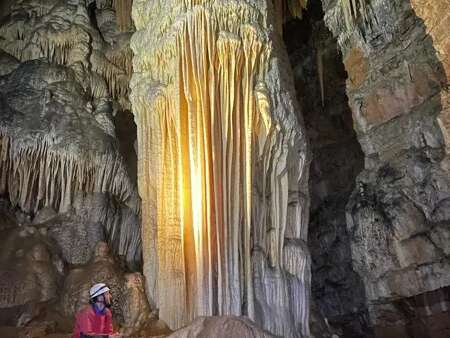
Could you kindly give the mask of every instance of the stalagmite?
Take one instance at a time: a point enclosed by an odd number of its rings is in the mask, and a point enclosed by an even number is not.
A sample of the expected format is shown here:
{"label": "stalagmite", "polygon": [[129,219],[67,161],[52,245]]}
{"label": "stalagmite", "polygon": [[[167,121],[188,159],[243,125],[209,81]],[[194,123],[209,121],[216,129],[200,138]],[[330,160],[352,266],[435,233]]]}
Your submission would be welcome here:
{"label": "stalagmite", "polygon": [[142,201],[144,271],[152,304],[158,308],[160,316],[173,328],[178,328],[201,315],[246,315],[274,333],[289,337],[305,337],[309,335],[309,255],[305,244],[308,218],[307,172],[309,163],[306,141],[289,73],[289,66],[281,41],[281,32],[273,30],[282,13],[273,11],[272,1],[173,0],[169,1],[141,1],[133,3],[133,17],[137,30],[132,39],[134,73],[131,83],[131,98],[138,128],[139,168],[139,190]]}

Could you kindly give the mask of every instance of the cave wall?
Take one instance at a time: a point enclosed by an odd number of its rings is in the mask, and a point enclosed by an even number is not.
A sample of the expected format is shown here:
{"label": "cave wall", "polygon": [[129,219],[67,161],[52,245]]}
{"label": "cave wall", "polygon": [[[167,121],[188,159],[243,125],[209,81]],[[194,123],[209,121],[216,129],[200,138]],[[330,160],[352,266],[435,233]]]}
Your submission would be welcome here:
{"label": "cave wall", "polygon": [[[136,182],[136,129],[130,109],[128,95],[132,66],[132,53],[129,43],[133,28],[130,15],[131,7],[129,1],[26,0],[3,2],[0,25],[0,337],[10,330],[13,336],[43,336],[56,330],[72,331],[75,313],[88,304],[90,287],[95,283],[103,282],[108,284],[114,299],[113,307],[114,319],[126,337],[145,327],[155,316],[148,303],[144,289],[144,277],[138,272],[128,272],[142,269],[140,202]],[[55,336],[64,336],[58,331]]]}
{"label": "cave wall", "polygon": [[160,317],[175,329],[202,315],[246,315],[271,332],[288,337],[308,336],[308,324],[310,269],[309,255],[306,246],[309,203],[307,174],[309,162],[307,142],[295,97],[289,64],[278,28],[282,18],[281,10],[275,10],[272,1],[134,1],[133,17],[137,30],[132,39],[134,73],[131,84],[131,99],[138,130],[138,184],[142,199],[144,271],[151,300],[160,310]]}
{"label": "cave wall", "polygon": [[[350,235],[353,267],[363,279],[371,321],[378,336],[416,337],[413,327],[418,318],[410,315],[397,305],[403,299],[438,291],[450,284],[449,256],[449,219],[448,208],[449,188],[447,132],[446,122],[448,114],[448,54],[449,38],[447,33],[449,8],[447,1],[422,2],[373,0],[369,1],[322,1],[325,12],[325,22],[338,40],[348,75],[347,94],[353,115],[354,126],[365,157],[364,171],[357,177],[357,185],[347,206],[347,226]],[[424,324],[425,334],[435,337],[448,335],[448,327]],[[421,319],[425,322],[449,313],[430,302],[427,306],[434,309]]]}
{"label": "cave wall", "polygon": [[9,11],[5,11],[0,26],[0,196],[10,202],[11,206],[27,214],[28,222],[36,224],[43,214],[59,217],[60,229],[57,236],[73,239],[60,242],[64,251],[79,251],[77,259],[68,254],[65,258],[72,264],[86,263],[95,243],[85,239],[87,228],[102,234],[94,238],[107,240],[116,254],[122,257],[132,269],[138,268],[141,260],[140,227],[140,201],[130,168],[124,160],[114,124],[114,114],[130,107],[128,99],[128,86],[131,70],[130,32],[119,30],[116,23],[116,10],[111,2],[60,1],[30,1],[10,2]]}
{"label": "cave wall", "polygon": [[310,2],[301,20],[291,19],[285,23],[283,34],[292,66],[297,94],[303,116],[312,154],[310,173],[311,212],[308,239],[312,262],[312,298],[320,315],[339,333],[346,337],[366,337],[369,332],[364,285],[358,274],[353,270],[349,234],[347,230],[345,208],[351,193],[355,186],[356,177],[364,167],[364,155],[358,142],[353,126],[352,115],[346,94],[346,82],[347,76],[337,42],[324,23],[324,14],[320,2]]}

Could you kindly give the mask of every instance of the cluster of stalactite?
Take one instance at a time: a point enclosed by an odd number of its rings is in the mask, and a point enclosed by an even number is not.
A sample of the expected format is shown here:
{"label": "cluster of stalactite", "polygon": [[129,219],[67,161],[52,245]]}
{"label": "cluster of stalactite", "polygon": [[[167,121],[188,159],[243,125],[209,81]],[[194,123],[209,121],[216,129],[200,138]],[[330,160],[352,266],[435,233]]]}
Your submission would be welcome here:
{"label": "cluster of stalactite", "polygon": [[368,5],[367,0],[340,0],[340,6],[342,9],[344,16],[344,21],[346,25],[347,29],[351,29],[356,18],[361,17],[365,23],[369,23],[368,10]]}
{"label": "cluster of stalactite", "polygon": [[173,0],[169,1],[140,1],[133,4],[133,17],[137,30],[130,43],[135,53],[130,98],[138,127],[139,169],[138,185],[142,202],[143,249],[144,271],[151,300],[159,310],[160,317],[175,329],[202,315],[247,315],[271,331],[287,337],[308,336],[309,291],[310,271],[306,239],[308,211],[307,178],[308,160],[305,136],[295,114],[297,109],[288,72],[288,65],[280,43],[281,33],[272,30],[279,17],[275,17],[272,1]]}
{"label": "cluster of stalactite", "polygon": [[338,42],[341,47],[345,45],[352,34],[357,34],[361,35],[363,29],[370,30],[377,23],[377,19],[373,13],[370,1],[368,0],[338,0],[335,6],[326,12],[324,19],[329,27],[344,27],[341,34],[338,39]]}
{"label": "cluster of stalactite", "polygon": [[72,204],[75,192],[102,192],[111,193],[120,201],[127,204],[134,212],[138,212],[137,196],[120,157],[116,155],[107,153],[103,154],[77,154],[59,149],[54,151],[51,146],[52,142],[52,136],[33,139],[26,144],[21,140],[11,136],[14,132],[2,127],[0,131],[0,195],[7,196],[11,203],[20,207],[23,211],[32,213],[47,205],[62,212],[66,212]]}
{"label": "cluster of stalactite", "polygon": [[[14,10],[18,13],[31,12],[35,22],[31,24],[24,19],[9,21],[0,27],[0,48],[12,55],[22,62],[42,58],[46,58],[49,62],[73,67],[79,62],[93,76],[98,75],[106,82],[108,91],[105,95],[101,82],[98,86],[98,81],[92,81],[90,90],[93,97],[98,97],[98,95],[110,96],[117,99],[128,95],[128,85],[132,70],[132,53],[130,48],[113,48],[103,41],[95,30],[91,27],[86,7],[82,6],[72,8],[73,16],[67,15],[67,8],[55,5],[51,8],[40,1],[34,0],[24,7],[20,6]],[[116,16],[110,19],[118,21],[118,25],[127,31],[132,27],[130,15],[132,1],[115,1],[98,5],[104,7],[115,5],[117,9]],[[62,8],[66,11],[62,17]],[[35,12],[38,16],[34,17]]]}
{"label": "cluster of stalactite", "polygon": [[138,216],[134,211],[128,208],[117,208],[114,212],[112,208],[105,211],[102,222],[105,226],[106,233],[108,242],[111,246],[112,250],[118,255],[123,257],[125,262],[127,262],[129,267],[137,270],[141,267],[136,265],[136,262],[141,262],[142,258],[142,252],[141,231],[140,226],[135,226],[141,222]]}
{"label": "cluster of stalactite", "polygon": [[[11,7],[11,15],[3,19],[0,25],[0,51],[2,56],[7,53],[17,58],[14,62],[30,69],[36,82],[31,84],[32,90],[28,88],[28,83],[14,83],[13,77],[19,79],[24,76],[5,73],[1,80],[14,87],[13,91],[26,98],[27,91],[41,90],[43,106],[37,106],[35,111],[21,110],[20,99],[13,98],[1,106],[0,114],[7,113],[0,123],[0,195],[31,216],[44,207],[51,207],[59,213],[87,223],[97,222],[102,224],[109,243],[115,254],[122,256],[130,266],[136,267],[141,260],[140,219],[139,200],[135,186],[126,170],[125,162],[119,153],[112,117],[114,109],[129,108],[128,95],[128,85],[132,70],[132,51],[129,46],[130,33],[119,33],[115,26],[116,14],[113,8],[121,1],[97,1],[93,7],[89,1],[69,2],[62,0],[31,0],[17,3]],[[107,202],[76,208],[75,204],[79,203],[81,194],[81,201],[92,195],[99,195]],[[80,133],[89,137],[94,133],[109,146],[91,146],[88,139],[70,139]],[[37,119],[39,113],[45,123],[27,125],[26,121]],[[46,109],[47,100],[59,106],[54,112]],[[1,95],[9,96],[10,87],[4,86]],[[73,88],[73,97],[62,89],[66,86]],[[11,105],[21,111],[10,115]],[[62,120],[58,114],[65,110]],[[39,72],[34,68],[41,64]],[[70,128],[82,121],[77,127]]]}
{"label": "cluster of stalactite", "polygon": [[83,192],[82,196],[78,195],[75,197],[74,206],[77,215],[80,215],[82,219],[89,223],[98,223],[103,224],[107,241],[110,247],[115,254],[122,258],[129,268],[136,270],[141,268],[142,254],[141,236],[140,217],[134,210],[113,196],[107,197],[106,194],[90,194]]}

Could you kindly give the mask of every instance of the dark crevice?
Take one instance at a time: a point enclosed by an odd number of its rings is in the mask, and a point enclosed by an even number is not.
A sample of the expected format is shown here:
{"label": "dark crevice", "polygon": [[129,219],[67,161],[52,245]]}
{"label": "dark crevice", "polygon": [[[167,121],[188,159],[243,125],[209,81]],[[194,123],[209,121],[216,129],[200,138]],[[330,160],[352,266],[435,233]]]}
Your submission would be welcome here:
{"label": "dark crevice", "polygon": [[284,25],[284,37],[294,74],[297,95],[313,154],[310,172],[311,216],[309,231],[309,246],[312,257],[312,296],[320,313],[343,337],[367,337],[368,327],[365,290],[361,279],[353,270],[350,243],[350,236],[347,231],[345,209],[351,193],[355,187],[356,177],[362,171],[364,164],[364,156],[355,134],[352,117],[346,93],[346,83],[347,75],[337,43],[325,25],[320,1],[311,1],[302,20],[292,19]]}
{"label": "dark crevice", "polygon": [[117,137],[119,140],[120,148],[120,152],[124,159],[127,167],[129,176],[136,185],[137,183],[137,156],[135,147],[137,138],[137,128],[134,119],[133,115],[130,111],[126,110],[125,111],[119,110],[114,118],[114,122],[116,130]]}

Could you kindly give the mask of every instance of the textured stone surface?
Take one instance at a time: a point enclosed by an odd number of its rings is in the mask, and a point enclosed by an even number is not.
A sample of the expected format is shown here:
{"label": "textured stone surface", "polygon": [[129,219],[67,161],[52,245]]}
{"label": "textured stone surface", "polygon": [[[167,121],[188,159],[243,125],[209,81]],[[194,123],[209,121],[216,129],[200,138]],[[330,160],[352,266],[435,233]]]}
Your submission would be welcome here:
{"label": "textured stone surface", "polygon": [[[294,30],[291,37],[305,44],[291,53],[300,105],[296,103],[288,62],[281,41],[281,27],[288,17],[302,18],[306,1],[224,0],[134,1],[133,15],[138,30],[133,39],[134,56],[133,105],[139,140],[136,148],[128,91],[133,56],[128,43],[134,26],[130,19],[131,1],[36,0],[4,1],[0,3],[0,195],[13,204],[0,208],[0,316],[5,322],[24,325],[41,313],[39,305],[52,301],[66,271],[63,306],[70,316],[86,299],[88,287],[98,278],[112,283],[117,302],[115,309],[127,335],[148,323],[156,314],[145,301],[142,275],[124,275],[124,265],[138,269],[141,255],[138,198],[135,185],[137,179],[144,202],[143,217],[144,272],[152,308],[158,308],[171,327],[181,327],[200,315],[247,315],[270,332],[287,337],[308,337],[310,262],[306,241],[308,233],[312,249],[313,290],[318,306],[313,312],[314,334],[334,335],[328,325],[353,321],[365,325],[365,306],[379,337],[448,337],[448,286],[450,282],[450,203],[449,154],[450,98],[448,91],[450,39],[448,31],[450,17],[448,0],[322,0],[326,24],[336,38],[342,54],[342,61],[319,19],[311,24],[309,35]],[[174,336],[269,336],[240,317],[201,318]],[[351,130],[342,80],[346,77],[343,67],[348,75],[346,92],[353,117],[353,125],[364,154],[364,170],[353,183],[361,163]],[[308,188],[309,149],[307,135],[313,152],[310,199]],[[36,326],[28,332],[33,335],[47,334],[45,326]],[[135,152],[139,153],[139,172],[136,180]],[[106,240],[115,257],[105,253],[106,244],[97,241]]]}
{"label": "textured stone surface", "polygon": [[[115,132],[124,119],[115,118],[129,108],[128,85],[131,72],[131,51],[129,47],[132,25],[130,21],[131,6],[124,1],[26,0],[2,2],[0,29],[0,196],[8,201],[0,206],[0,317],[9,325],[26,325],[31,321],[30,331],[20,331],[21,336],[48,334],[32,321],[36,316],[40,320],[49,313],[73,316],[75,310],[87,300],[86,293],[91,285],[99,278],[111,285],[116,298],[115,311],[120,322],[124,322],[121,308],[128,296],[122,290],[132,293],[133,285],[125,289],[124,268],[138,270],[141,264],[140,205],[133,168],[133,130]],[[98,242],[107,241],[113,252],[114,258],[99,258]],[[130,307],[142,310],[147,303],[144,291],[136,285],[142,297],[140,305],[132,296],[128,303]],[[142,320],[127,320],[127,327],[140,328]],[[126,140],[119,140],[127,131]],[[61,292],[62,284],[68,289]]]}
{"label": "textured stone surface", "polygon": [[65,314],[69,316],[73,316],[83,307],[88,304],[89,298],[89,288],[96,283],[104,283],[108,285],[114,300],[112,310],[118,320],[123,323],[123,310],[122,306],[124,301],[123,295],[124,285],[124,281],[123,272],[110,254],[108,246],[105,242],[99,242],[96,246],[94,254],[91,260],[87,265],[77,268],[71,270],[64,282],[64,286],[61,299],[62,307]]}
{"label": "textured stone surface", "polygon": [[307,144],[293,89],[289,65],[281,39],[281,32],[275,30],[282,14],[274,10],[272,1],[134,1],[133,17],[137,30],[132,39],[134,73],[131,83],[131,99],[138,129],[139,167],[139,189],[143,202],[143,246],[144,270],[151,299],[171,328],[179,328],[200,315],[247,315],[269,331],[283,336],[296,337],[308,335],[310,264],[306,242],[309,201],[307,186],[308,158]]}
{"label": "textured stone surface", "polygon": [[124,293],[124,302],[122,306],[122,310],[124,318],[124,323],[120,333],[125,336],[129,336],[149,326],[152,320],[157,319],[157,311],[151,311],[150,307],[148,303],[144,288],[145,284],[144,276],[141,274],[136,272],[134,273],[125,274]]}
{"label": "textured stone surface", "polygon": [[[337,47],[337,43],[323,21],[323,13],[320,2],[310,2],[302,20],[292,20],[286,23],[284,29],[284,37],[293,69],[297,94],[303,115],[312,153],[310,174],[311,214],[308,235],[308,240],[312,261],[312,296],[315,302],[316,316],[314,323],[320,322],[320,316],[324,317],[329,325],[344,337],[366,336],[368,330],[364,287],[360,277],[353,271],[349,236],[346,225],[345,206],[353,188],[356,177],[362,169],[364,157],[353,130],[352,114],[347,102],[345,82],[346,76],[342,57]],[[360,55],[356,54],[353,62],[358,63]],[[361,64],[362,70],[365,65]],[[352,79],[356,82],[361,80]]]}
{"label": "textured stone surface", "polygon": [[[0,140],[0,194],[6,195],[11,203],[32,216],[44,208],[52,208],[66,220],[60,222],[59,231],[54,227],[51,232],[54,239],[66,242],[64,255],[69,263],[85,263],[96,242],[105,238],[100,234],[104,232],[115,253],[124,257],[130,267],[137,268],[141,260],[139,217],[139,199],[133,176],[121,155],[121,146],[116,135],[113,114],[128,107],[128,85],[131,69],[130,33],[117,31],[115,13],[111,5],[103,2],[93,6],[90,2],[53,0],[45,2],[32,0],[17,2],[12,5],[10,14],[0,23]],[[87,233],[97,227],[91,240],[86,240]],[[82,259],[72,256],[82,252]],[[41,222],[38,214],[35,223]],[[78,226],[84,222],[84,229]]]}
{"label": "textured stone surface", "polygon": [[105,242],[98,242],[95,248],[94,254],[89,263],[83,266],[70,270],[65,280],[61,298],[61,306],[64,314],[72,318],[81,309],[88,304],[89,298],[89,290],[92,285],[96,283],[106,283],[110,289],[113,299],[112,311],[115,322],[121,325],[121,333],[125,336],[130,336],[139,331],[147,328],[151,322],[157,318],[157,313],[151,311],[144,289],[144,277],[139,273],[130,273],[126,274],[115,259],[111,255],[108,247]]}
{"label": "textured stone surface", "polygon": [[[347,206],[347,225],[351,240],[353,266],[363,279],[373,326],[377,324],[377,336],[389,336],[383,328],[405,315],[404,310],[391,304],[404,298],[418,296],[450,284],[448,248],[450,244],[436,238],[448,238],[449,224],[447,201],[450,192],[447,151],[446,121],[448,114],[448,56],[445,51],[449,36],[443,27],[448,27],[448,1],[395,1],[373,0],[369,1],[322,1],[326,10],[325,21],[337,38],[343,54],[348,75],[347,91],[358,137],[365,155],[365,169],[357,178],[357,185]],[[407,337],[404,321],[396,329],[395,337]]]}
{"label": "textured stone surface", "polygon": [[201,317],[197,319],[191,324],[185,328],[181,329],[170,335],[167,337],[174,338],[189,338],[212,337],[222,338],[231,337],[254,338],[273,338],[278,337],[260,329],[252,322],[248,318],[242,317],[225,316],[221,317]]}
{"label": "textured stone surface", "polygon": [[[32,226],[24,220],[20,228],[11,217],[11,226],[0,231],[0,325],[24,326],[40,313],[45,303],[55,300],[58,292],[57,288],[62,276],[61,261],[54,246],[40,229]],[[8,213],[8,209],[2,209],[0,216]],[[0,218],[0,225],[4,219]]]}

